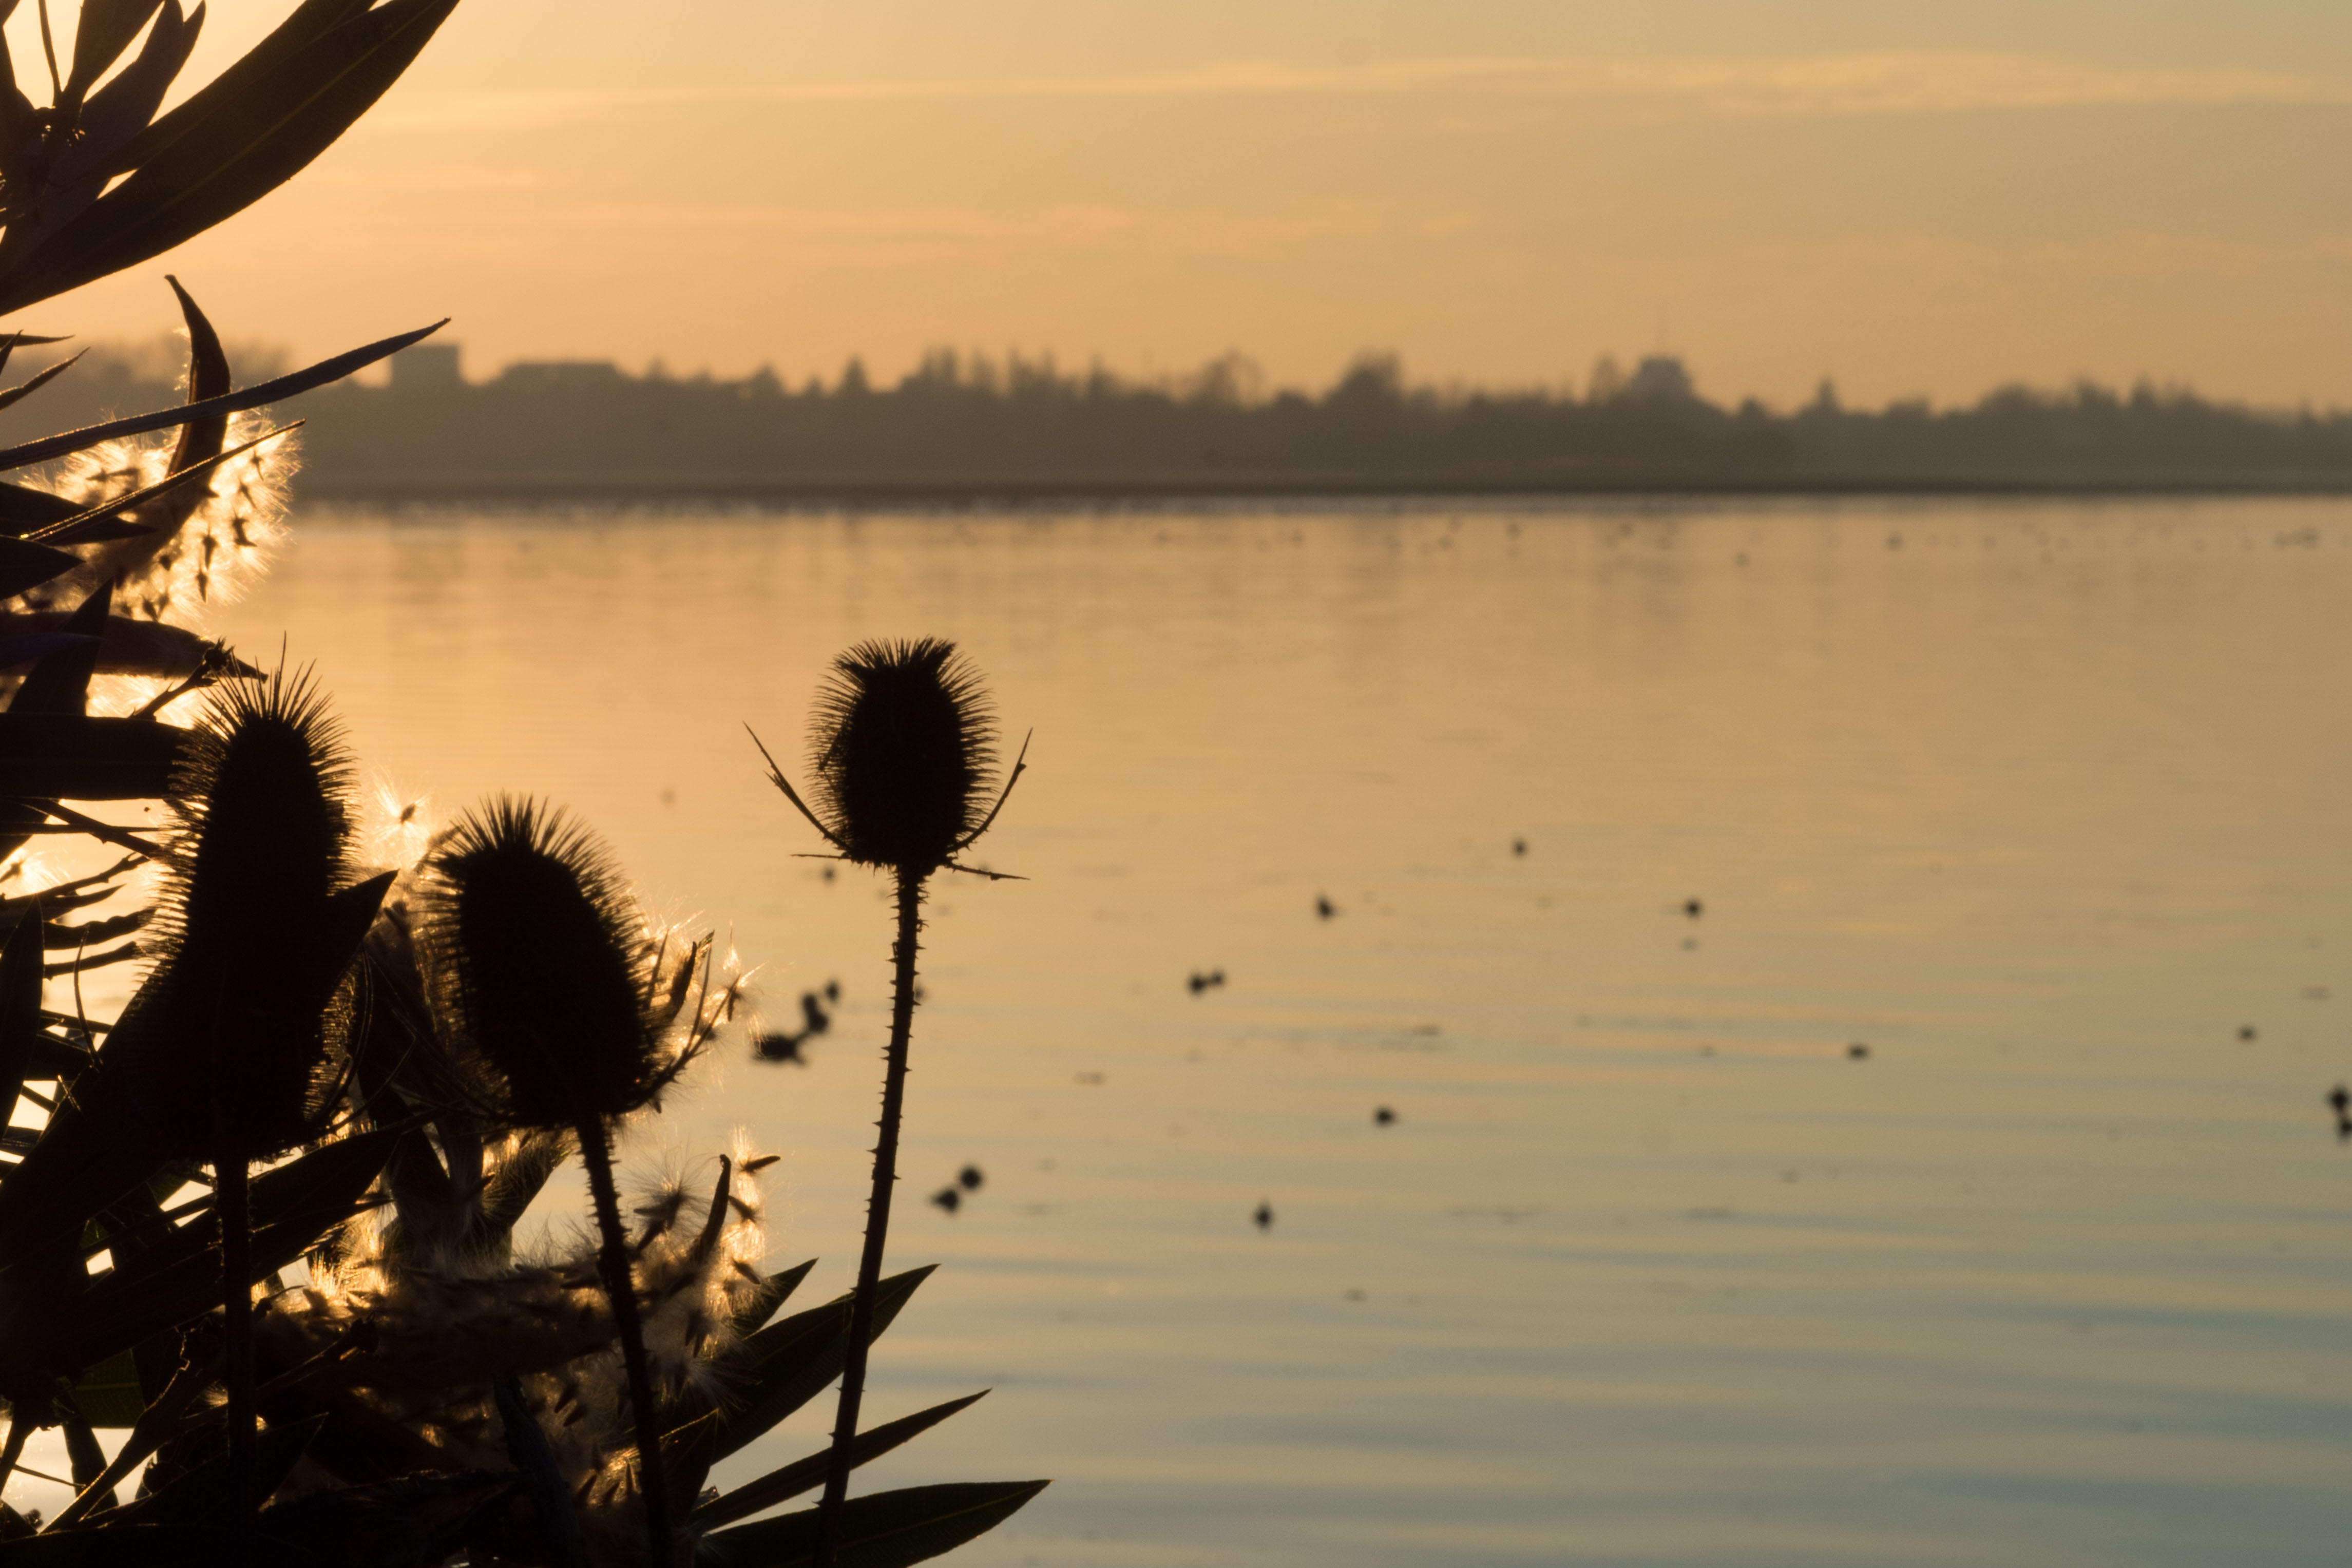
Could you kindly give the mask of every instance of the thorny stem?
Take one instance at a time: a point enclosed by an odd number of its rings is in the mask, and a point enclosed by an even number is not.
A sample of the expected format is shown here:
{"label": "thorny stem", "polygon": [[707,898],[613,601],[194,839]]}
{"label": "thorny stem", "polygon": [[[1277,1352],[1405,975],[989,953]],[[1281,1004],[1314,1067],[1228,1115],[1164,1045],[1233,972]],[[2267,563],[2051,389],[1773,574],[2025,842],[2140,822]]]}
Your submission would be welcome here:
{"label": "thorny stem", "polygon": [[621,1219],[605,1130],[599,1120],[583,1119],[577,1131],[601,1236],[600,1266],[621,1342],[638,1450],[638,1478],[648,1544],[650,1568],[669,1568],[674,1555],[658,1423],[628,1250]]}
{"label": "thorny stem", "polygon": [[923,876],[903,869],[898,874],[893,1009],[868,1220],[848,1325],[844,1373],[827,1476],[819,1513],[814,1568],[835,1568],[861,1399],[891,1203],[911,1026]]}
{"label": "thorny stem", "polygon": [[225,1381],[226,1394],[231,1495],[231,1561],[241,1568],[250,1561],[256,1433],[255,1384],[251,1328],[251,1255],[248,1205],[248,1168],[241,1154],[224,1152],[215,1163],[215,1206],[221,1226],[224,1322],[226,1338]]}

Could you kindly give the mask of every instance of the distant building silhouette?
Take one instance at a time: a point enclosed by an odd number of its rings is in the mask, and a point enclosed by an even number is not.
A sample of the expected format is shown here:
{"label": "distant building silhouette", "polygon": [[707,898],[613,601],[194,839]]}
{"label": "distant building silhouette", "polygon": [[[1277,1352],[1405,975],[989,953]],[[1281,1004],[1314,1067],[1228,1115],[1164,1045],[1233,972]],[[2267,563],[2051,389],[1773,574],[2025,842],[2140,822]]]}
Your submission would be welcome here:
{"label": "distant building silhouette", "polygon": [[626,378],[618,365],[613,361],[551,361],[544,362],[517,362],[507,366],[497,380],[503,386],[575,390],[618,389]]}
{"label": "distant building silhouette", "polygon": [[430,341],[414,345],[393,355],[389,362],[392,388],[404,394],[446,392],[465,385],[461,370],[461,345]]}
{"label": "distant building silhouette", "polygon": [[1698,399],[1695,383],[1679,357],[1660,354],[1647,356],[1641,361],[1619,395],[1627,401],[1647,403],[1696,403]]}

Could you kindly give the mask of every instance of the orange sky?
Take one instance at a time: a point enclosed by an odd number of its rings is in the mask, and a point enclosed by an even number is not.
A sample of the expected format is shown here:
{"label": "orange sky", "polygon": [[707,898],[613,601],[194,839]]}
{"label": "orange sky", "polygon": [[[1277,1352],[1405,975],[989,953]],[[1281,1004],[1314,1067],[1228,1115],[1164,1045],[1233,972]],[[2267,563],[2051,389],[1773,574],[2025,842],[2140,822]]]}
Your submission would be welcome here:
{"label": "orange sky", "polygon": [[[2000,381],[2152,377],[2267,403],[2352,404],[2352,8],[2336,0],[1647,0],[1640,7],[1569,0],[1192,0],[1177,3],[721,0],[669,8],[593,0],[467,0],[408,79],[337,149],[264,204],[168,258],[44,306],[26,325],[101,337],[152,336],[174,320],[160,272],[177,270],[229,335],[320,353],[447,313],[477,374],[515,357],[579,356],[831,378],[852,353],[891,375],[935,342],[1164,372],[1240,349],[1279,384],[1322,385],[1359,349],[1397,350],[1416,379],[1581,384],[1596,355],[1680,352],[1709,396],[1796,402],[1826,373],[1852,401],[1970,398]],[[201,79],[280,16],[289,1],[220,0],[188,80]]]}

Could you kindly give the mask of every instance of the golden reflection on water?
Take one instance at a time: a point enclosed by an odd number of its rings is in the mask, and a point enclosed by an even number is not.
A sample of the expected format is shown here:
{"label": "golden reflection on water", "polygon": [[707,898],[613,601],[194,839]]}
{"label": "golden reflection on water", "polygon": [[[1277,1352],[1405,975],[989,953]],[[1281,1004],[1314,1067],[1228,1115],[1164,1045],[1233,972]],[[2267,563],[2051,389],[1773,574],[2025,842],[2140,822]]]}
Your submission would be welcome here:
{"label": "golden reflection on water", "polygon": [[[847,1281],[887,1000],[884,889],[801,858],[814,837],[763,782],[743,723],[792,757],[824,661],[860,637],[950,636],[985,668],[1033,763],[982,858],[1031,881],[943,884],[932,905],[895,1261],[946,1264],[877,1352],[875,1418],[992,1384],[992,1398],[868,1472],[870,1482],[1055,1475],[1061,1484],[960,1561],[1001,1564],[2307,1563],[2342,1552],[2341,1474],[2352,1453],[2352,1151],[2335,1147],[2321,1095],[2352,1069],[2352,506],[2270,503],[1390,509],[899,517],[339,515],[299,521],[291,555],[221,629],[319,666],[366,759],[448,811],[499,787],[543,793],[602,827],[657,906],[730,928],[780,1023],[829,977],[845,987],[841,1019],[802,1069],[728,1054],[640,1150],[703,1155],[736,1123],[780,1152],[781,1262],[822,1256],[812,1291]],[[737,1466],[748,1475],[822,1443],[816,1409]],[[919,1200],[971,1161],[988,1183],[953,1218]]]}

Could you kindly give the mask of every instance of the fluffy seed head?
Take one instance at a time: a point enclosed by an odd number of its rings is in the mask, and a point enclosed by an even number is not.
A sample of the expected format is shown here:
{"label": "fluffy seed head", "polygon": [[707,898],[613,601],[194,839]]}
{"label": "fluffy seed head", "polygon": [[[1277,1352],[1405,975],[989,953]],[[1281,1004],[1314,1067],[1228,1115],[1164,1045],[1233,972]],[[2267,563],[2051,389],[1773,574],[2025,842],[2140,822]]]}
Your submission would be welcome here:
{"label": "fluffy seed head", "polygon": [[987,785],[995,763],[993,718],[978,671],[947,641],[928,638],[911,642],[869,641],[839,656],[819,697],[811,729],[814,805],[827,829],[852,860],[921,876],[940,867],[977,831],[987,813]]}
{"label": "fluffy seed head", "polygon": [[620,1117],[646,1104],[683,1065],[683,1058],[667,1056],[630,902],[604,849],[587,830],[529,801],[501,797],[464,817],[426,861],[416,902],[415,935],[438,1016],[489,1070],[479,1095],[484,1111],[508,1125],[555,1128]]}

